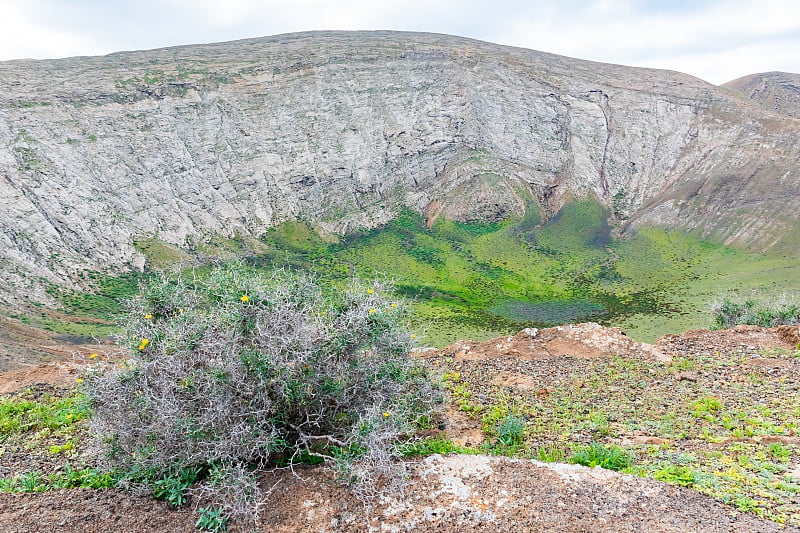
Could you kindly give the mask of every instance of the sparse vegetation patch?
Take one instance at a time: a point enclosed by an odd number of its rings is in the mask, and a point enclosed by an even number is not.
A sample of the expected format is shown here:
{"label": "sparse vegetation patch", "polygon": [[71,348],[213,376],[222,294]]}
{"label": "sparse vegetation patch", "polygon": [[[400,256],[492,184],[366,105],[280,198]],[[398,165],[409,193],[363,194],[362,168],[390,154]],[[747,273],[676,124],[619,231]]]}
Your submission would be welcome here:
{"label": "sparse vegetation patch", "polygon": [[785,294],[775,301],[764,301],[753,298],[744,300],[727,297],[722,297],[713,305],[712,310],[714,314],[714,326],[718,328],[730,328],[740,324],[757,325],[767,327],[774,327],[780,325],[791,325],[800,324],[800,307],[793,296]]}

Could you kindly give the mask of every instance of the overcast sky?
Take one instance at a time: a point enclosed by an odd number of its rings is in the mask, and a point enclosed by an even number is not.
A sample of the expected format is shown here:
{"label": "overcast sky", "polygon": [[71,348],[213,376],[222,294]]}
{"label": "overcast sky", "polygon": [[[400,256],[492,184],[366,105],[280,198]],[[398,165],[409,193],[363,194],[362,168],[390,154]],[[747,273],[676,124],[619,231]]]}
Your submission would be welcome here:
{"label": "overcast sky", "polygon": [[718,84],[751,73],[778,70],[800,73],[800,0],[491,0],[487,1],[469,0],[0,0],[0,59],[45,58],[104,54],[116,51],[222,41],[307,30],[342,29],[385,29],[422,31],[453,34],[597,61],[679,70]]}

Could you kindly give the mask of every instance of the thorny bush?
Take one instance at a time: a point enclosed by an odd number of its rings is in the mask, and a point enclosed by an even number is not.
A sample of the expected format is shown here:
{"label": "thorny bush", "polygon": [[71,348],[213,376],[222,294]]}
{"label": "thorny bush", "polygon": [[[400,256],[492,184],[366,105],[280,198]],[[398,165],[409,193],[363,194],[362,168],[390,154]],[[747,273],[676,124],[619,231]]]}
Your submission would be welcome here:
{"label": "thorny bush", "polygon": [[343,291],[323,290],[310,276],[282,271],[263,273],[237,265],[217,268],[207,277],[192,279],[177,274],[158,277],[131,303],[124,323],[130,359],[112,370],[86,375],[85,388],[93,409],[89,427],[109,467],[123,473],[134,486],[157,487],[186,487],[187,471],[205,480],[195,488],[197,501],[210,501],[231,516],[255,516],[264,497],[254,471],[290,464],[299,458],[319,458],[336,468],[361,496],[402,482],[399,442],[427,421],[441,399],[421,363],[409,356],[413,338],[402,326],[403,303],[391,298],[384,283],[365,284],[355,281]]}

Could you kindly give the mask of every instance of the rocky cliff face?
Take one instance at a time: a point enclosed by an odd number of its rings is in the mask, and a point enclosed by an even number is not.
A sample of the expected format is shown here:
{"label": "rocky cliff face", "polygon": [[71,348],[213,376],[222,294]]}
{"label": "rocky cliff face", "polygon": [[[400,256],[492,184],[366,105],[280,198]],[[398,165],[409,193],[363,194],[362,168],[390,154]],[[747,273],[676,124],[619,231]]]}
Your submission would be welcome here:
{"label": "rocky cliff face", "polygon": [[[679,73],[602,64],[442,35],[384,32],[325,32],[296,34],[233,42],[47,61],[0,62],[0,282],[11,293],[42,300],[41,280],[73,284],[79,271],[140,267],[143,261],[132,242],[149,237],[189,248],[213,234],[257,236],[279,221],[302,217],[333,233],[374,226],[391,218],[400,205],[457,219],[495,219],[537,208],[545,218],[556,211],[567,195],[592,195],[611,206],[625,229],[645,223],[687,228],[723,241],[756,248],[798,250],[800,159],[800,120],[768,112],[730,92]],[[6,294],[2,303],[17,304]]]}

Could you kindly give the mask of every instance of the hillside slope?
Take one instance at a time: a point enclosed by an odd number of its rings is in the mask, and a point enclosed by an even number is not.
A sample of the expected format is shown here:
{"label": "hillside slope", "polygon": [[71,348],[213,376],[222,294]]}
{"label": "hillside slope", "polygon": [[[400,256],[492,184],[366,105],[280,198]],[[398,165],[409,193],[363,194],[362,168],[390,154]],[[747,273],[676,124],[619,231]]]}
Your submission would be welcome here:
{"label": "hillside slope", "polygon": [[628,228],[646,224],[686,228],[715,239],[756,249],[798,252],[798,170],[800,121],[759,109],[726,91],[680,73],[601,64],[443,35],[388,32],[323,32],[285,35],[226,43],[43,61],[22,60],[0,63],[0,226],[0,303],[17,307],[22,301],[47,301],[46,283],[81,285],[80,271],[142,268],[144,259],[133,243],[151,238],[189,249],[213,236],[261,236],[271,225],[293,218],[309,220],[326,231],[341,233],[386,222],[402,204],[429,215],[461,220],[495,220],[536,208],[546,220],[572,195],[598,197]]}
{"label": "hillside slope", "polygon": [[721,86],[738,92],[754,102],[776,112],[800,119],[800,74],[781,72],[768,72],[749,75],[724,84]]}

